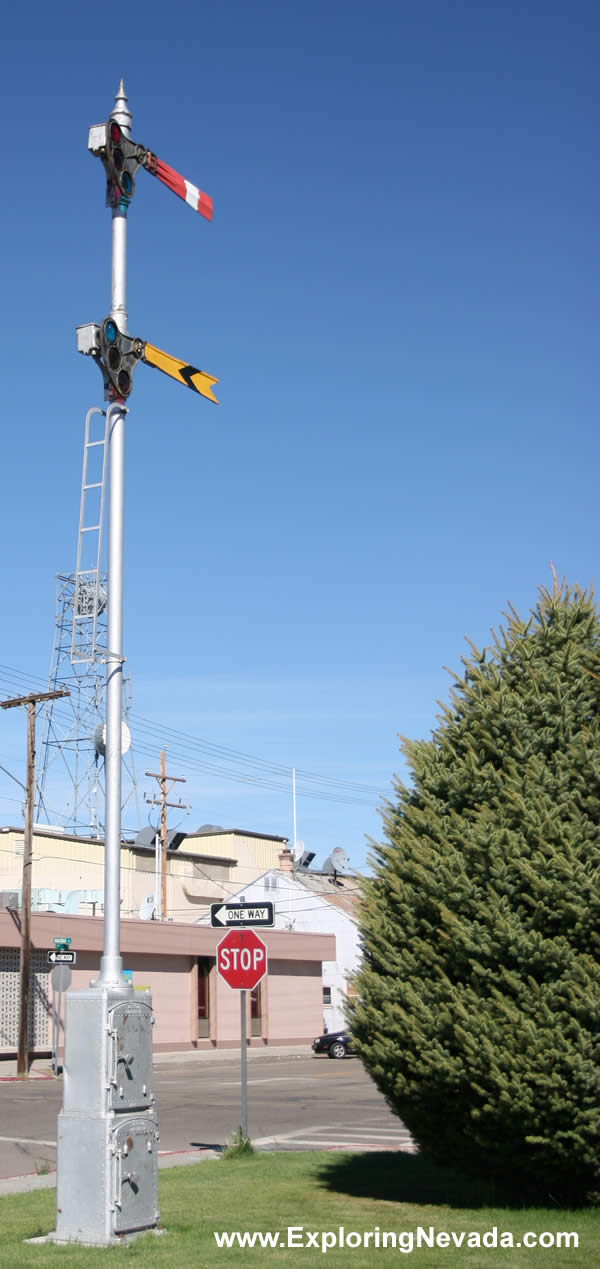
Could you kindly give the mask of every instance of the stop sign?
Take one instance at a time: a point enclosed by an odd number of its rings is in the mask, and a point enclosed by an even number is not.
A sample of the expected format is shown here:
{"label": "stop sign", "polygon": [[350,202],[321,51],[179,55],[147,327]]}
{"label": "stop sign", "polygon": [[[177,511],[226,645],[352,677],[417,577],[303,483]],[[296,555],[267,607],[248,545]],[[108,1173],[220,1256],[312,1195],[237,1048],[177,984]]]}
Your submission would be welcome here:
{"label": "stop sign", "polygon": [[216,969],[232,989],[253,990],[258,984],[267,972],[267,948],[261,938],[251,929],[231,929],[217,945]]}

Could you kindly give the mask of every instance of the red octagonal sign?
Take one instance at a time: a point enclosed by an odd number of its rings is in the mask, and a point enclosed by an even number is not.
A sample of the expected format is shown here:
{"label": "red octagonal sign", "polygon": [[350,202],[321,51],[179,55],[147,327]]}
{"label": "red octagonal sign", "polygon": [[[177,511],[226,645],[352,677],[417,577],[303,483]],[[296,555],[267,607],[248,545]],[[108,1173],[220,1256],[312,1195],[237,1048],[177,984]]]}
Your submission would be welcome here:
{"label": "red octagonal sign", "polygon": [[218,944],[217,949],[216,967],[218,972],[233,989],[253,990],[267,973],[267,948],[261,938],[251,929],[238,929],[231,929]]}

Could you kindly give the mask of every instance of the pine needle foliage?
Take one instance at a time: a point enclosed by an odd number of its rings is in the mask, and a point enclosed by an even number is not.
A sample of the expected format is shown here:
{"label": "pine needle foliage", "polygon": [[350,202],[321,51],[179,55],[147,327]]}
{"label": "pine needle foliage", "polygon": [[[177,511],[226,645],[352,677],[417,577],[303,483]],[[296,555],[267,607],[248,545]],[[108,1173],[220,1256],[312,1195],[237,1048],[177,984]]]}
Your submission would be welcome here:
{"label": "pine needle foliage", "polygon": [[592,594],[555,583],[552,592],[543,589],[527,622],[512,609],[487,650],[471,647],[430,740],[401,742],[411,775],[410,785],[395,781],[397,801],[384,809],[385,842],[374,846],[375,875],[366,880],[362,924],[364,958],[349,1005],[349,1020],[360,1057],[390,1104],[430,1159],[517,1186],[523,1193],[569,1203],[598,1199],[600,1182],[600,621]]}

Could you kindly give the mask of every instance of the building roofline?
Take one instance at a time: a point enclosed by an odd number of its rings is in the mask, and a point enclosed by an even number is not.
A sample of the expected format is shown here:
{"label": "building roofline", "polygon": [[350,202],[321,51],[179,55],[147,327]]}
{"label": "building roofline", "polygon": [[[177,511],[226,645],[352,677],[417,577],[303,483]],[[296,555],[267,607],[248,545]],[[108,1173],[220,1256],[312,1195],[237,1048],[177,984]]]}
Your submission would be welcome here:
{"label": "building roofline", "polygon": [[[104,836],[92,837],[87,835],[71,833],[60,828],[52,826],[43,826],[35,824],[33,828],[33,835],[47,838],[53,840],[62,840],[88,843],[98,845],[104,845],[105,840]],[[185,833],[184,839],[198,840],[204,837],[227,836],[240,836],[276,842],[287,843],[289,838],[277,835],[236,828],[222,829],[208,833]],[[17,833],[22,835],[24,831],[24,825],[0,826],[0,834]],[[134,837],[123,837],[120,846],[131,847],[136,845]],[[179,847],[173,854],[184,854]],[[148,849],[137,845],[135,849]],[[215,859],[214,855],[206,858]]]}
{"label": "building roofline", "polygon": [[[75,834],[55,827],[35,825],[32,830],[34,837],[43,837],[50,840],[82,842],[104,846],[105,842],[104,836],[92,837],[81,834]],[[16,826],[10,825],[8,826],[0,826],[0,834],[16,833],[24,835],[24,825]],[[123,838],[120,846],[131,847],[134,843],[134,838]]]}
{"label": "building roofline", "polygon": [[[170,954],[187,957],[199,955],[214,956],[217,944],[223,934],[223,930],[190,922],[143,921],[138,918],[122,918],[120,923],[121,947],[124,955],[142,953],[148,957]],[[99,955],[102,951],[104,917],[58,913],[33,913],[31,920],[31,939],[33,949],[43,951],[52,946],[53,937],[58,933],[72,937],[72,945],[80,953],[91,952]],[[335,959],[335,935],[328,933],[268,929],[261,932],[261,936],[267,944],[270,962],[284,960],[316,962]],[[19,948],[20,934],[9,912],[0,909],[0,947]]]}
{"label": "building roofline", "polygon": [[294,875],[299,876],[317,876],[341,879],[347,878],[350,880],[361,880],[362,874],[345,870],[343,872],[338,870],[332,872],[308,867],[304,868],[296,867],[294,870]]}
{"label": "building roofline", "polygon": [[287,843],[290,838],[277,835],[236,828],[220,829],[208,832],[200,832],[198,831],[186,833],[186,838],[212,837],[223,835],[235,835],[261,839],[271,841]]}

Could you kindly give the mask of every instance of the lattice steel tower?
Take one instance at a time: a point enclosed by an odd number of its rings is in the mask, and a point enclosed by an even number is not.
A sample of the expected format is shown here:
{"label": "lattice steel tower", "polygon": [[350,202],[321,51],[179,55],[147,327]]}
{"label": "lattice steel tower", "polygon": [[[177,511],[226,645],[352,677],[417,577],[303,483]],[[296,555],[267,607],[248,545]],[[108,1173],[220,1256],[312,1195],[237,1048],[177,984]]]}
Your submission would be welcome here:
{"label": "lattice steel tower", "polygon": [[[61,686],[69,689],[71,697],[48,703],[42,715],[40,758],[36,771],[36,821],[54,824],[59,820],[66,831],[93,837],[103,837],[105,709],[107,633],[107,578],[101,567],[106,480],[107,441],[105,412],[96,406],[86,415],[76,572],[58,575],[55,635],[49,681],[52,691]],[[127,719],[131,693],[129,681],[124,681],[122,811],[126,826],[136,832],[141,822],[134,762]]]}

